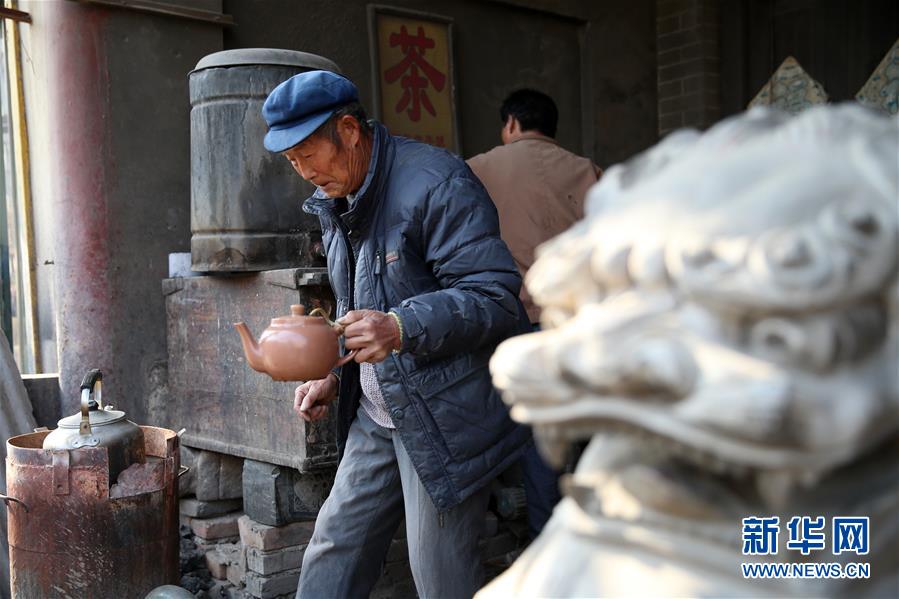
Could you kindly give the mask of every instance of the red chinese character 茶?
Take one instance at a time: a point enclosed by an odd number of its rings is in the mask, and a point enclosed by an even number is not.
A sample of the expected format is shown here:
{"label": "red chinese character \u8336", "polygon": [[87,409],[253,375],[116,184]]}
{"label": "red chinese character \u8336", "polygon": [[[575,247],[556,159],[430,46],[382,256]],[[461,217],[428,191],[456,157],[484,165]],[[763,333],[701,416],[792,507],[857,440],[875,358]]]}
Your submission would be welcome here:
{"label": "red chinese character \u8336", "polygon": [[[421,119],[421,105],[432,115],[436,117],[436,112],[425,90],[429,82],[438,92],[443,90],[446,83],[446,76],[423,58],[426,50],[435,48],[435,41],[425,36],[423,27],[419,26],[415,36],[409,34],[404,24],[398,33],[391,33],[389,39],[390,47],[399,46],[404,58],[398,63],[384,71],[385,80],[389,83],[394,83],[398,78],[403,89],[403,95],[394,107],[398,114],[408,107],[409,118],[416,123]],[[424,73],[424,77],[419,74],[419,70]]]}

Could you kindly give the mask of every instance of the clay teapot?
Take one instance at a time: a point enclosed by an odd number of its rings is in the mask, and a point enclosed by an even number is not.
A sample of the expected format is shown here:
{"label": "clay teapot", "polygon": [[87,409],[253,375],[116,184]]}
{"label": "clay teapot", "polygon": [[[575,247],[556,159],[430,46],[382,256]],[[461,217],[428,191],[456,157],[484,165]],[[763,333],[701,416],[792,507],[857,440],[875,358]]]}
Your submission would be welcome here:
{"label": "clay teapot", "polygon": [[121,472],[133,464],[145,462],[145,448],[143,431],[138,425],[126,419],[124,411],[115,410],[109,405],[104,406],[102,400],[102,372],[94,368],[85,375],[81,385],[81,412],[58,420],[58,428],[50,432],[44,439],[42,447],[47,450],[76,450],[83,447],[103,447],[107,449],[109,469],[109,482],[113,483]]}
{"label": "clay teapot", "polygon": [[291,315],[271,319],[270,325],[262,334],[257,343],[244,322],[234,324],[240,336],[248,363],[255,370],[269,375],[272,379],[280,381],[304,381],[325,378],[333,368],[343,365],[354,357],[355,350],[340,358],[338,339],[343,333],[344,326],[330,321],[323,310],[316,308],[307,316],[303,305],[291,305]]}

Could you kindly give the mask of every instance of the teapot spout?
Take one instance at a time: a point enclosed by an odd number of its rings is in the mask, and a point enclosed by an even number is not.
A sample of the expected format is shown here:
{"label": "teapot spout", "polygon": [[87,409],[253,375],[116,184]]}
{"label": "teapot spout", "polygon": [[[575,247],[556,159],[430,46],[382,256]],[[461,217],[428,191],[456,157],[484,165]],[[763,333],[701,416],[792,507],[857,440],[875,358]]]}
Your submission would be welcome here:
{"label": "teapot spout", "polygon": [[261,351],[257,342],[254,338],[246,324],[242,322],[234,323],[235,327],[240,336],[243,348],[247,361],[251,368],[259,372],[266,372]]}

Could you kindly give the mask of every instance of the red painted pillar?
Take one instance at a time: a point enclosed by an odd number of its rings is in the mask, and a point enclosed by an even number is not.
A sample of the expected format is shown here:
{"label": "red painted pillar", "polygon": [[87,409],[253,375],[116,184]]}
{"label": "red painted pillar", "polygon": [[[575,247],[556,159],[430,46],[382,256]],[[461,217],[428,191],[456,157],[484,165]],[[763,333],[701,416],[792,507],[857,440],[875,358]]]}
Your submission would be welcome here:
{"label": "red painted pillar", "polygon": [[[55,2],[40,11],[48,51],[46,87],[53,155],[45,157],[53,162],[54,190],[57,338],[63,415],[74,412],[81,378],[87,368],[98,368],[106,372],[117,369],[110,336],[116,290],[112,287],[109,266],[112,251],[108,200],[110,173],[115,160],[110,151],[110,103],[105,31],[109,15],[108,10],[74,2]],[[35,156],[33,162],[43,159]]]}

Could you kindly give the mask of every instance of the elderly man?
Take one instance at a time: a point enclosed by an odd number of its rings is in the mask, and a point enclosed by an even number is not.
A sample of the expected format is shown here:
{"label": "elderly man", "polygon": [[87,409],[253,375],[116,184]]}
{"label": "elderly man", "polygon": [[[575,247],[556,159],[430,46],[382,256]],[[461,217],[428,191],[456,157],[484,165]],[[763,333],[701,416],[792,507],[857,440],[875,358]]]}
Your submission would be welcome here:
{"label": "elderly man", "polygon": [[296,388],[294,408],[305,421],[320,420],[338,395],[338,435],[342,457],[331,494],[322,508],[304,558],[297,594],[310,598],[367,596],[378,578],[390,542],[405,512],[410,561],[419,597],[470,597],[482,582],[478,544],[489,493],[486,484],[521,455],[529,433],[513,423],[491,383],[487,365],[497,343],[528,328],[527,316],[517,297],[521,281],[513,259],[499,236],[497,213],[486,191],[461,160],[442,149],[390,135],[382,125],[367,121],[353,83],[331,72],[313,71],[294,76],[277,87],[266,100],[262,112],[269,126],[265,148],[284,155],[302,177],[319,187],[302,207],[320,218],[329,271],[348,350],[356,350],[355,360],[322,380],[308,381]]}

